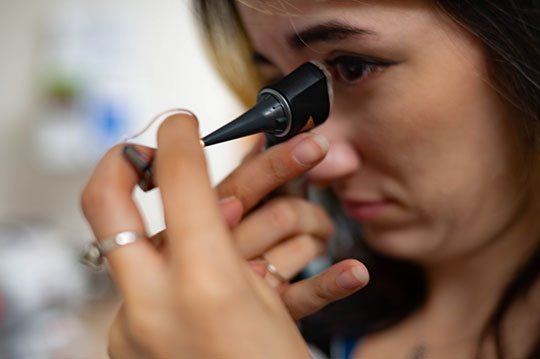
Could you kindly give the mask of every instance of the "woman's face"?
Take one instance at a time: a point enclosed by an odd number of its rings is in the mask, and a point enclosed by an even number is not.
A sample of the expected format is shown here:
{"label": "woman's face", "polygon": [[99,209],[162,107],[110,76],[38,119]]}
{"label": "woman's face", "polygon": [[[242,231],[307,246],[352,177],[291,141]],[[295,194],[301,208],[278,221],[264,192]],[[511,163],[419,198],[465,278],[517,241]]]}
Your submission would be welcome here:
{"label": "woman's face", "polygon": [[288,73],[311,58],[327,64],[333,75],[335,103],[331,117],[316,131],[329,138],[330,150],[326,159],[308,174],[312,183],[319,186],[332,186],[341,200],[348,215],[362,224],[367,242],[376,249],[390,255],[426,261],[446,259],[467,253],[487,243],[513,225],[516,215],[527,197],[518,182],[517,174],[523,171],[522,149],[512,115],[488,82],[486,63],[479,43],[426,1],[298,1],[262,1],[270,12],[265,12],[237,3],[238,10],[256,52],[255,61],[268,81]]}

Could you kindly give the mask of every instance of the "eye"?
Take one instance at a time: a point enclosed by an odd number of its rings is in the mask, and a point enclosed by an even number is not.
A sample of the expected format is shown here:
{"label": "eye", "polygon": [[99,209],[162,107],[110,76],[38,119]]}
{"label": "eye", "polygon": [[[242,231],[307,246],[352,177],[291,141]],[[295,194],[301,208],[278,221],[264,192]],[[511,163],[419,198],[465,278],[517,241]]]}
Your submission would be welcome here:
{"label": "eye", "polygon": [[341,55],[325,62],[333,69],[333,75],[347,84],[353,84],[362,80],[371,73],[378,71],[380,71],[383,66],[387,66],[391,64],[390,62],[349,55]]}

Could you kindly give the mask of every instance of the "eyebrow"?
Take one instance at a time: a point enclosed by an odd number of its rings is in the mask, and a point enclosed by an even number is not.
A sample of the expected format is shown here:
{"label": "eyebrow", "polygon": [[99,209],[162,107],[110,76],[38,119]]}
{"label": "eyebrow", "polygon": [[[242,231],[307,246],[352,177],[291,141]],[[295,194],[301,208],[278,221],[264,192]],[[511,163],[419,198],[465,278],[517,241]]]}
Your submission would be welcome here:
{"label": "eyebrow", "polygon": [[[359,28],[339,21],[331,21],[309,27],[293,34],[287,37],[287,42],[290,47],[296,50],[299,50],[308,46],[312,43],[336,40],[344,40],[350,37],[361,35],[362,36],[366,35],[373,36],[377,35],[376,32],[366,29]],[[253,62],[256,64],[272,64],[269,60],[259,52],[255,51],[253,53]]]}
{"label": "eyebrow", "polygon": [[364,35],[368,35],[372,36],[377,34],[373,31],[352,26],[352,25],[337,21],[332,21],[312,26],[291,35],[286,39],[289,46],[295,49],[300,49],[316,42],[319,42],[335,40],[343,40],[353,36]]}

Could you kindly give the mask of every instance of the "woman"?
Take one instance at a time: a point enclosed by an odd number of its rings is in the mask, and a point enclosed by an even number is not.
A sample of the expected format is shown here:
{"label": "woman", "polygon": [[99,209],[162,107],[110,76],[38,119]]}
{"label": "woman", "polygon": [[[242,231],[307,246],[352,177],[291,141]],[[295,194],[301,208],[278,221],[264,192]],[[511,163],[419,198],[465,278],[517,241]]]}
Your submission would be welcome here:
{"label": "woman", "polygon": [[[539,1],[506,2],[424,1],[227,1],[213,2],[196,0],[216,61],[224,69],[253,65],[244,82],[237,73],[225,77],[246,102],[257,78],[270,82],[312,58],[326,64],[333,74],[335,103],[330,119],[315,131],[328,138],[329,147],[320,135],[304,134],[260,154],[260,143],[239,168],[214,191],[210,189],[194,119],[187,115],[171,117],[161,126],[158,135],[159,150],[140,149],[149,157],[155,156],[156,179],[162,193],[167,229],[168,250],[159,252],[143,239],[108,253],[111,268],[126,301],[111,330],[111,357],[179,357],[194,358],[235,357],[307,358],[311,355],[294,322],[332,301],[350,295],[366,284],[369,276],[361,263],[352,259],[337,263],[319,276],[292,284],[283,282],[256,259],[262,255],[288,280],[323,249],[321,244],[332,234],[333,226],[319,208],[298,199],[277,198],[248,213],[272,189],[305,172],[312,186],[331,189],[349,219],[362,226],[362,238],[372,256],[368,263],[372,284],[346,301],[334,304],[328,313],[303,325],[307,339],[332,341],[352,358],[540,358],[540,273],[539,174],[540,75],[536,67],[540,58]],[[99,164],[83,194],[83,208],[98,240],[129,230],[144,233],[144,227],[130,194],[138,178],[114,147]],[[399,297],[387,297],[396,288],[404,290]],[[335,341],[341,336],[352,336],[349,341]]]}

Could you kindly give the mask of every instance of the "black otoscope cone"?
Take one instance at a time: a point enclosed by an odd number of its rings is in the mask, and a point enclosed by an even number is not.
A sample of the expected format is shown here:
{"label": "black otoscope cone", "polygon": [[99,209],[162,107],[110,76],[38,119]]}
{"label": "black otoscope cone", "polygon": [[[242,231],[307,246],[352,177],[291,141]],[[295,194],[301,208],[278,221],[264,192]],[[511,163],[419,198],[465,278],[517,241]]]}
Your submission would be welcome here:
{"label": "black otoscope cone", "polygon": [[208,146],[227,141],[262,132],[278,133],[285,128],[287,121],[286,115],[282,107],[277,99],[271,95],[267,95],[249,110],[234,120],[206,136],[202,140],[206,146]]}
{"label": "black otoscope cone", "polygon": [[[306,131],[324,122],[329,115],[332,99],[331,77],[322,65],[315,62],[309,62],[302,65],[279,81],[262,89],[259,93],[256,105],[236,119],[203,138],[202,143],[207,146],[258,133],[265,132],[268,146],[284,141],[300,132]],[[153,173],[151,163],[145,163],[143,159],[131,145],[127,145],[124,149],[124,155],[130,160],[141,175],[140,187],[146,190],[153,188]]]}

